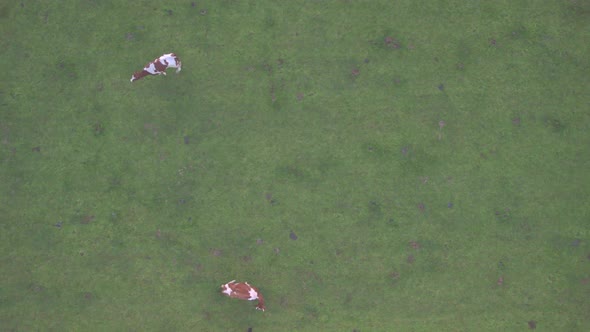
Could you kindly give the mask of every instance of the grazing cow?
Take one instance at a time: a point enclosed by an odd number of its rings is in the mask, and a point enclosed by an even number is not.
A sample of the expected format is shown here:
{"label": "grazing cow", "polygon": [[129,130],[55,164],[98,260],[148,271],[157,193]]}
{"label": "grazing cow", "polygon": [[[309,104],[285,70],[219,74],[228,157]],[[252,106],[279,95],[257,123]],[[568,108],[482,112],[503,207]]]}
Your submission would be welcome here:
{"label": "grazing cow", "polygon": [[135,72],[132,76],[130,81],[132,82],[140,79],[148,75],[166,75],[166,69],[171,68],[176,68],[177,73],[181,71],[181,62],[179,58],[173,53],[168,53],[170,54],[165,54],[156,59],[145,66],[142,71]]}
{"label": "grazing cow", "polygon": [[258,304],[255,308],[259,310],[265,311],[266,308],[264,303],[264,299],[262,295],[257,288],[250,285],[246,282],[235,282],[235,279],[225,284],[221,285],[221,290],[223,294],[232,298],[235,298],[252,301],[254,300],[258,300]]}

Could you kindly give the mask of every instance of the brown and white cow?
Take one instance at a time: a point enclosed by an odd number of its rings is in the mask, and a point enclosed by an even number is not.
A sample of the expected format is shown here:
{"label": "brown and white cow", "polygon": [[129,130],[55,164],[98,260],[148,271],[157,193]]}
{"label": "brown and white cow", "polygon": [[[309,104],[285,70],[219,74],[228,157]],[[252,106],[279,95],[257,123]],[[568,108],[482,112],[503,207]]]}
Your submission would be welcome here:
{"label": "brown and white cow", "polygon": [[130,81],[132,82],[140,79],[148,75],[166,75],[166,69],[171,68],[176,68],[177,73],[181,71],[181,62],[179,58],[173,53],[168,53],[170,54],[165,54],[156,59],[145,66],[142,71],[135,72],[132,76]]}
{"label": "brown and white cow", "polygon": [[254,300],[258,300],[258,304],[255,308],[259,310],[265,311],[266,308],[264,303],[264,299],[262,295],[257,288],[250,285],[246,282],[235,282],[235,279],[225,284],[221,285],[221,292],[228,297],[252,301]]}

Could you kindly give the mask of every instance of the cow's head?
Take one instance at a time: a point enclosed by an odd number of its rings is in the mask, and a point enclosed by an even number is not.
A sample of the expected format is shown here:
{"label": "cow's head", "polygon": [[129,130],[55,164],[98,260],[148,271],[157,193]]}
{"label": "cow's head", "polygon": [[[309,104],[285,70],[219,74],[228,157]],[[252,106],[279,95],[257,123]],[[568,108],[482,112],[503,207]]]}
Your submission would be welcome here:
{"label": "cow's head", "polygon": [[144,71],[139,71],[134,73],[131,78],[130,81],[131,82],[133,82],[142,78],[150,74],[147,71],[143,70]]}

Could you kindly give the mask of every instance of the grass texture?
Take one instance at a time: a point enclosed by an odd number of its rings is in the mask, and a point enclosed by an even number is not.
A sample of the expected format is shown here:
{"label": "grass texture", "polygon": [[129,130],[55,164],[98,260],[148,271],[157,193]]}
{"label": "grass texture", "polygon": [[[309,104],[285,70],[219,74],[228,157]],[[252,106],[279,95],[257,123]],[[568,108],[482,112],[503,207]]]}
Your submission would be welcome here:
{"label": "grass texture", "polygon": [[[0,331],[248,331],[511,331],[590,331],[590,172],[590,4],[583,0],[315,1],[170,1],[25,0],[0,3]],[[254,304],[221,297],[218,286],[234,278],[259,287],[267,302],[267,312],[254,311]],[[157,56],[175,51],[183,62],[183,72],[129,82],[132,73]]]}

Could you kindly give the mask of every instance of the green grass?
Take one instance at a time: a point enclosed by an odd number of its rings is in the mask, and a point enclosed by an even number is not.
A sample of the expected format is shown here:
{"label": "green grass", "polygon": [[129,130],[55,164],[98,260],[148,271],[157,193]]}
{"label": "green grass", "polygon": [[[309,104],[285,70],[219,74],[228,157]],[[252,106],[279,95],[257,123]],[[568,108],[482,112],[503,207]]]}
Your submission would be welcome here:
{"label": "green grass", "polygon": [[[590,235],[588,198],[590,194],[590,97],[590,6],[584,1],[227,1],[131,1],[69,1],[15,1],[0,5],[0,277],[0,331],[247,331],[419,331],[524,331],[533,320],[540,331],[582,331],[590,329]],[[234,278],[259,286],[267,301],[267,312],[254,311],[254,304],[221,297],[218,286]],[[183,61],[183,71],[129,83],[130,75],[152,59],[166,52],[176,52]]]}

